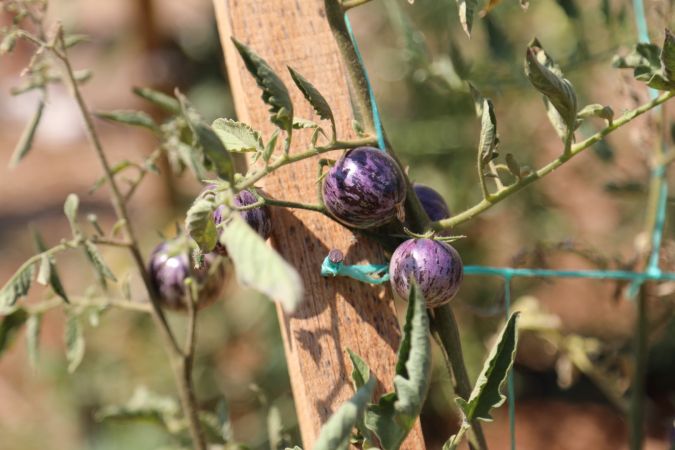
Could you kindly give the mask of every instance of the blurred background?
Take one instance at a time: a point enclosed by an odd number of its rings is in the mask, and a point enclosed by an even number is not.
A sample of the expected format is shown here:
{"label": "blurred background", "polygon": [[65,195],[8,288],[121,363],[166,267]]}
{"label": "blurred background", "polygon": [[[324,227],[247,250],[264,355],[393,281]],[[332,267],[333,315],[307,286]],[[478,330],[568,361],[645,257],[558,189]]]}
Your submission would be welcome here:
{"label": "blurred background", "polygon": [[[598,103],[611,106],[617,115],[649,99],[646,88],[610,65],[614,54],[626,54],[637,38],[629,0],[537,0],[524,12],[516,1],[506,1],[475,20],[471,40],[461,31],[454,0],[377,0],[350,13],[387,129],[397,153],[410,165],[410,176],[441,191],[453,211],[460,211],[481,200],[474,163],[480,125],[466,80],[495,102],[502,154],[512,153],[522,166],[539,167],[559,155],[563,146],[548,121],[540,95],[531,88],[522,70],[526,44],[536,36],[576,87],[580,105]],[[69,375],[64,354],[64,313],[59,308],[44,314],[38,364],[30,366],[23,330],[14,337],[0,357],[0,450],[61,449],[126,449],[179,448],[184,442],[167,431],[175,406],[175,390],[168,361],[149,316],[123,311],[92,312],[85,324],[86,352],[81,367]],[[513,297],[523,314],[521,339],[516,365],[516,430],[519,449],[627,449],[626,407],[632,371],[631,342],[635,305],[624,298],[625,285],[596,280],[514,280]],[[469,237],[456,243],[466,264],[531,267],[632,269],[643,258],[647,241],[643,232],[651,152],[660,141],[659,116],[640,118],[544,179],[456,230]],[[132,86],[147,86],[170,93],[177,85],[209,122],[218,117],[235,117],[210,0],[51,0],[48,16],[62,21],[67,31],[91,37],[71,51],[75,69],[91,68],[93,76],[82,88],[93,110],[140,109],[161,120],[163,113],[132,94]],[[9,90],[25,82],[19,75],[31,57],[32,47],[23,43],[0,60],[0,283],[4,283],[34,251],[30,228],[39,229],[50,246],[71,233],[61,205],[71,191],[80,195],[82,213],[94,213],[105,227],[115,222],[104,188],[87,194],[100,175],[99,165],[85,139],[77,109],[63,86],[53,84],[32,152],[15,170],[6,168],[15,145],[38,103],[37,93],[12,96]],[[232,286],[222,300],[201,313],[195,377],[198,397],[206,409],[230,414],[228,431],[234,440],[262,450],[285,438],[300,443],[275,310],[269,302]],[[649,289],[649,362],[647,378],[647,445],[648,449],[667,449],[675,415],[675,283],[662,283]],[[147,256],[163,234],[171,236],[200,187],[189,173],[176,178],[160,163],[161,175],[149,174],[129,206]],[[498,279],[467,277],[455,305],[460,321],[471,378],[475,380],[494,334],[504,321],[503,286]],[[443,362],[437,354],[430,396],[421,418],[429,449],[438,449],[459,424],[451,387]],[[158,141],[147,131],[98,121],[98,129],[111,160],[141,160],[154,150]],[[85,292],[95,275],[80,254],[59,256],[60,273],[68,292]],[[645,0],[651,39],[660,45],[665,27],[672,26],[671,1]],[[492,449],[508,449],[508,419],[502,407],[485,429]],[[107,263],[136,290],[139,284],[123,251],[104,251]],[[109,405],[122,405],[133,398],[155,411],[139,420],[121,419]],[[672,220],[667,221],[661,268],[675,270]],[[600,119],[586,122],[576,136],[588,136],[604,126]],[[672,144],[668,107],[663,107],[664,139]],[[45,297],[47,289],[35,285],[28,298],[33,303]],[[171,315],[172,322],[182,327],[182,317]],[[0,26],[10,18],[0,15]]]}

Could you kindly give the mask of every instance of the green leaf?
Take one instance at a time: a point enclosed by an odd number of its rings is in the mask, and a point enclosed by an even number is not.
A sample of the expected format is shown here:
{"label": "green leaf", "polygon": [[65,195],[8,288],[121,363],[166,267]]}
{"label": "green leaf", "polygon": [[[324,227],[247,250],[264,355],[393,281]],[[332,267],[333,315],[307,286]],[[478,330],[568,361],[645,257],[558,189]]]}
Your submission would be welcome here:
{"label": "green leaf", "polygon": [[[134,164],[127,160],[124,160],[117,163],[109,169],[111,173],[114,176],[122,172],[128,168],[132,167],[136,167]],[[97,190],[107,182],[107,177],[108,176],[104,175],[99,178],[89,190],[89,193],[93,193]]]}
{"label": "green leaf", "polygon": [[314,85],[313,85],[301,75],[289,66],[288,69],[294,82],[299,89],[321,119],[328,120],[330,121],[333,127],[335,127],[335,122],[333,113],[327,101]]}
{"label": "green leaf", "polygon": [[0,356],[8,349],[16,337],[16,333],[20,330],[28,318],[28,314],[24,309],[19,308],[4,316],[0,322]]}
{"label": "green leaf", "polygon": [[656,44],[638,43],[630,53],[624,57],[615,56],[612,62],[615,67],[620,68],[630,68],[634,69],[634,76],[637,80],[645,82],[650,87],[661,90],[671,90],[675,89],[675,80],[671,80],[668,75],[667,68],[672,66],[673,60],[673,39],[671,34],[667,31],[663,51]]}
{"label": "green leaf", "polygon": [[234,163],[231,155],[225,148],[218,135],[199,118],[192,110],[186,97],[179,92],[175,91],[182,109],[183,116],[194,134],[206,157],[213,165],[214,169],[220,178],[232,182],[234,177]]}
{"label": "green leaf", "polygon": [[277,127],[273,133],[265,147],[263,154],[263,160],[267,163],[270,159],[274,152],[280,132],[280,131]]}
{"label": "green leaf", "polygon": [[18,36],[17,30],[11,30],[5,34],[0,42],[0,55],[3,55],[12,52],[15,46]]}
{"label": "green leaf", "polygon": [[84,34],[69,34],[64,37],[64,47],[67,49],[71,48],[81,43],[86,42],[91,42],[89,36]]}
{"label": "green leaf", "polygon": [[77,195],[73,193],[68,195],[64,204],[64,212],[69,222],[74,234],[79,234],[79,228],[77,224],[77,217],[79,206],[79,199]]}
{"label": "green leaf", "polygon": [[136,95],[148,101],[170,113],[175,114],[180,114],[181,110],[180,103],[174,98],[164,93],[150,88],[134,87],[132,92]]}
{"label": "green leaf", "polygon": [[675,36],[670,29],[666,29],[663,47],[660,56],[661,63],[666,77],[669,81],[675,81]]}
{"label": "green leaf", "polygon": [[39,337],[41,329],[42,318],[42,314],[33,314],[28,317],[26,325],[26,338],[27,352],[30,365],[34,368],[37,366],[39,351]]}
{"label": "green leaf", "polygon": [[42,254],[40,258],[40,263],[38,273],[36,280],[38,283],[46,286],[48,283],[51,276],[51,264],[48,255]]}
{"label": "green leaf", "polygon": [[598,104],[591,104],[586,106],[579,111],[577,115],[579,119],[585,119],[591,117],[597,117],[605,119],[611,125],[614,115],[614,113],[611,107]]}
{"label": "green leaf", "polygon": [[277,126],[285,130],[289,130],[292,126],[293,110],[293,106],[287,88],[278,76],[268,64],[268,63],[256,54],[245,45],[233,38],[232,40],[236,48],[240,54],[248,71],[252,74],[258,85],[262,90],[262,98],[264,102],[270,106],[271,120]]}
{"label": "green leaf", "polygon": [[370,369],[365,361],[358,355],[348,348],[347,351],[353,366],[351,376],[355,389],[357,389],[361,387],[367,383],[370,377]]}
{"label": "green leaf", "polygon": [[219,118],[212,123],[213,130],[220,139],[227,150],[231,152],[259,152],[263,151],[263,145],[260,133],[256,131],[246,124],[229,119]]}
{"label": "green leaf", "polygon": [[490,410],[503,404],[506,398],[501,392],[501,388],[514,361],[517,345],[517,320],[519,313],[515,312],[510,316],[496,343],[491,350],[468,401],[460,398],[455,399],[468,421],[478,420],[491,421]]}
{"label": "green leaf", "polygon": [[495,115],[493,103],[490,99],[483,99],[481,123],[481,130],[479,144],[480,160],[483,167],[498,156],[496,149],[499,142],[497,131],[496,115]]}
{"label": "green leaf", "polygon": [[35,264],[32,263],[23,267],[13,275],[7,283],[0,290],[0,310],[12,306],[22,297],[27,295],[31,285],[35,270]]}
{"label": "green leaf", "polygon": [[478,5],[478,0],[456,0],[458,5],[458,10],[460,22],[466,34],[470,37],[472,28],[473,20],[474,15]]}
{"label": "green leaf", "polygon": [[328,420],[321,429],[320,433],[314,446],[314,450],[345,450],[349,447],[352,430],[356,424],[360,417],[362,417],[368,403],[372,397],[375,387],[375,378],[371,377],[365,385],[358,389],[352,398],[343,404]]}
{"label": "green leaf", "polygon": [[429,325],[426,307],[426,302],[417,286],[412,283],[402,340],[398,353],[398,358],[394,380],[395,392],[384,395],[377,404],[369,406],[365,420],[365,425],[378,436],[384,450],[397,450],[412,428],[416,419],[419,415],[429,387],[431,364],[431,350],[429,338]]}
{"label": "green leaf", "polygon": [[208,253],[212,251],[216,245],[217,241],[217,231],[213,217],[213,213],[216,207],[212,197],[198,197],[188,211],[186,217],[185,226],[188,233],[197,244],[203,253]]}
{"label": "green leaf", "polygon": [[319,127],[319,125],[315,122],[307,119],[297,118],[297,117],[293,119],[293,128],[296,129],[315,129]]}
{"label": "green leaf", "polygon": [[233,262],[238,278],[243,285],[250,287],[281,303],[286,311],[291,312],[299,305],[303,297],[302,281],[297,271],[272,248],[237,214],[233,214],[220,237],[220,242],[226,246],[229,255]]}
{"label": "green leaf", "polygon": [[[40,282],[40,274],[44,270],[48,270],[49,274],[47,278],[49,284],[53,291],[67,303],[70,303],[57,270],[54,256],[43,255],[41,258],[41,264],[38,276],[38,282]],[[42,253],[47,251],[47,247],[41,235],[37,230],[33,230],[33,235],[35,244],[38,251]],[[42,267],[45,263],[45,256],[48,262],[48,268],[43,269]],[[42,282],[43,285],[47,283]],[[44,282],[44,274],[43,276],[43,280]]]}
{"label": "green leaf", "polygon": [[82,327],[79,319],[76,315],[69,311],[67,317],[65,327],[65,334],[64,338],[66,347],[66,359],[68,362],[68,372],[73,373],[81,363],[83,359],[85,351],[85,344]]}
{"label": "green leaf", "polygon": [[96,271],[99,281],[105,286],[105,278],[109,279],[114,282],[117,281],[115,276],[103,260],[97,247],[93,242],[86,240],[83,245],[86,254],[89,260]]}
{"label": "green leaf", "polygon": [[116,111],[102,112],[95,112],[94,114],[98,117],[104,120],[128,125],[146,128],[156,132],[159,131],[159,127],[155,122],[150,115],[142,111],[126,110],[114,110]]}
{"label": "green leaf", "polygon": [[31,150],[37,128],[40,122],[45,105],[44,100],[41,99],[36,110],[31,119],[26,126],[17,144],[10,160],[9,167],[14,169],[19,163],[28,153]]}
{"label": "green leaf", "polygon": [[532,85],[543,95],[549,118],[558,133],[564,141],[576,129],[577,106],[577,98],[572,84],[563,76],[561,71],[544,51],[539,42],[535,39],[529,46],[526,52],[525,72]]}

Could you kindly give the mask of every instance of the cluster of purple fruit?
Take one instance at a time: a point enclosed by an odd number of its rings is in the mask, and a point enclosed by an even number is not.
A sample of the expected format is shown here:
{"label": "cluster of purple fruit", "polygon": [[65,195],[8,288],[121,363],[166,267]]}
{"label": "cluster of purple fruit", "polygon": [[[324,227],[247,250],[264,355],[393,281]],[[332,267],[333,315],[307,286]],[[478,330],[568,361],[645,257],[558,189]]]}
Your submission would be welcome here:
{"label": "cluster of purple fruit", "polygon": [[[201,267],[195,268],[189,250],[174,241],[160,242],[151,255],[148,269],[153,287],[166,308],[180,310],[185,310],[187,306],[188,293],[185,281],[190,276],[198,287],[197,307],[201,308],[212,303],[218,298],[227,277],[225,267],[221,262],[217,261],[219,256],[227,256],[226,248],[218,243],[213,252],[205,255]],[[242,218],[265,239],[269,237],[271,230],[271,223],[266,205],[249,209],[240,211]],[[234,206],[243,207],[257,202],[257,196],[248,190],[243,190],[234,197]],[[220,205],[213,213],[213,219],[217,226],[223,221],[224,205]]]}
{"label": "cluster of purple fruit", "polygon": [[[328,172],[323,185],[323,201],[328,211],[336,220],[350,227],[364,229],[383,225],[398,217],[406,197],[406,180],[397,163],[385,152],[373,147],[360,147],[348,151]],[[429,307],[437,307],[450,301],[456,294],[463,278],[463,264],[457,251],[447,243],[431,239],[409,239],[398,246],[392,256],[389,269],[392,286],[396,293],[407,300],[410,290],[410,281],[414,277]],[[423,208],[431,220],[435,221],[450,217],[449,208],[440,194],[427,186],[417,184],[413,187]]]}

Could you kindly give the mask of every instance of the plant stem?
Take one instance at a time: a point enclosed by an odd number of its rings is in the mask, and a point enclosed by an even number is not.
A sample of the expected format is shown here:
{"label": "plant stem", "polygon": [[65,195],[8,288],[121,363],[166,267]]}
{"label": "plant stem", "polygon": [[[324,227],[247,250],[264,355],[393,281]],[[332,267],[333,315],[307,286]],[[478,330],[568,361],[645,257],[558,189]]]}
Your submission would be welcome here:
{"label": "plant stem", "polygon": [[284,166],[325,153],[332,151],[349,149],[363,146],[372,145],[377,142],[374,137],[370,136],[350,141],[335,141],[325,146],[314,147],[303,152],[293,154],[285,155],[281,157],[273,163],[247,177],[239,183],[235,185],[235,190],[238,191],[251,187],[258,181],[273,172]]}
{"label": "plant stem", "polygon": [[310,204],[274,199],[263,197],[263,203],[267,205],[273,206],[290,208],[301,209],[318,212],[324,214],[327,212],[324,206],[319,204]]}
{"label": "plant stem", "polygon": [[467,221],[490,208],[521,189],[550,173],[612,132],[648,111],[665,102],[675,95],[675,90],[665,93],[651,101],[627,113],[615,120],[612,124],[585,140],[571,147],[570,152],[562,155],[543,167],[518,181],[493,194],[490,199],[484,199],[472,207],[450,218],[431,223],[433,229],[439,231],[449,229]]}
{"label": "plant stem", "polygon": [[[69,296],[70,303],[75,306],[90,307],[101,307],[99,308],[113,307],[131,311],[146,313],[151,313],[151,307],[149,303],[136,302],[122,299],[75,297]],[[57,307],[63,306],[64,302],[59,298],[55,298],[33,305],[28,305],[25,308],[30,315],[41,314]]]}
{"label": "plant stem", "polygon": [[[454,381],[454,387],[455,393],[463,399],[468,400],[471,394],[472,386],[468,374],[464,360],[458,325],[453,312],[449,304],[446,304],[434,309],[431,315],[431,326],[439,341],[445,358],[451,370],[451,375]],[[475,421],[470,424],[479,449],[487,449],[487,444],[482,429],[479,422]]]}
{"label": "plant stem", "polygon": [[[197,418],[196,403],[192,392],[191,379],[191,364],[185,364],[184,355],[167,321],[161,306],[160,299],[152,284],[141,253],[126,207],[125,199],[118,186],[93,123],[92,115],[82,96],[68,56],[61,29],[59,33],[59,39],[61,51],[52,47],[54,53],[63,63],[72,92],[84,121],[86,134],[104,170],[106,179],[111,190],[111,201],[116,214],[123,222],[125,233],[130,244],[129,249],[142,278],[150,299],[152,307],[152,315],[160,331],[161,336],[170,352],[182,407],[191,429],[201,429]],[[200,450],[206,450],[205,442],[197,440],[192,443]]]}

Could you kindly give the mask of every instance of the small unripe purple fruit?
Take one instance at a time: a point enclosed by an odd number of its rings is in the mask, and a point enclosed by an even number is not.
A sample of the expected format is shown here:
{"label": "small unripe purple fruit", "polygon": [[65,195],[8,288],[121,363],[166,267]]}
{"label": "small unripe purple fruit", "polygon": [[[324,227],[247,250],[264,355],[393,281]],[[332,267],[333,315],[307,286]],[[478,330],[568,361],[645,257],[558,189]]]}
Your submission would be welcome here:
{"label": "small unripe purple fruit", "polygon": [[348,151],[327,173],[323,186],[323,201],[330,214],[345,225],[357,228],[368,228],[382,225],[392,220],[404,201],[406,193],[405,178],[394,159],[382,150],[372,147],[359,147]]}
{"label": "small unripe purple fruit", "polygon": [[[198,289],[197,307],[201,308],[210,304],[217,299],[225,280],[225,271],[222,263],[215,261],[218,256],[211,253],[204,255],[203,265],[198,269],[194,268],[190,257],[186,251],[173,255],[171,242],[163,242],[156,247],[151,255],[148,267],[151,283],[162,301],[162,305],[170,309],[183,310],[187,308],[187,302],[189,298],[185,281],[189,276],[197,283]],[[213,263],[220,264],[217,268],[212,270]]]}
{"label": "small unripe purple fruit", "polygon": [[[271,223],[269,209],[266,204],[261,206],[238,212],[241,216],[251,228],[253,228],[264,240],[268,239],[271,233]],[[241,190],[234,198],[233,202],[235,206],[240,207],[247,206],[256,203],[258,199],[255,194],[248,190]],[[225,205],[220,205],[213,213],[213,218],[217,226],[223,221],[223,213],[225,209]],[[225,248],[219,241],[214,250],[217,254],[226,255],[227,253]],[[219,229],[219,236],[222,231]]]}
{"label": "small unripe purple fruit", "polygon": [[391,283],[393,288],[399,296],[407,300],[410,292],[410,280],[413,276],[426,301],[428,308],[433,308],[447,303],[456,295],[463,279],[463,265],[460,255],[452,246],[444,242],[424,238],[420,239],[410,239],[399,245],[391,257],[389,269]]}
{"label": "small unripe purple fruit", "polygon": [[430,187],[421,184],[415,183],[413,187],[416,194],[422,206],[426,213],[432,221],[436,221],[448,218],[452,215],[447,204],[443,197],[435,190]]}

